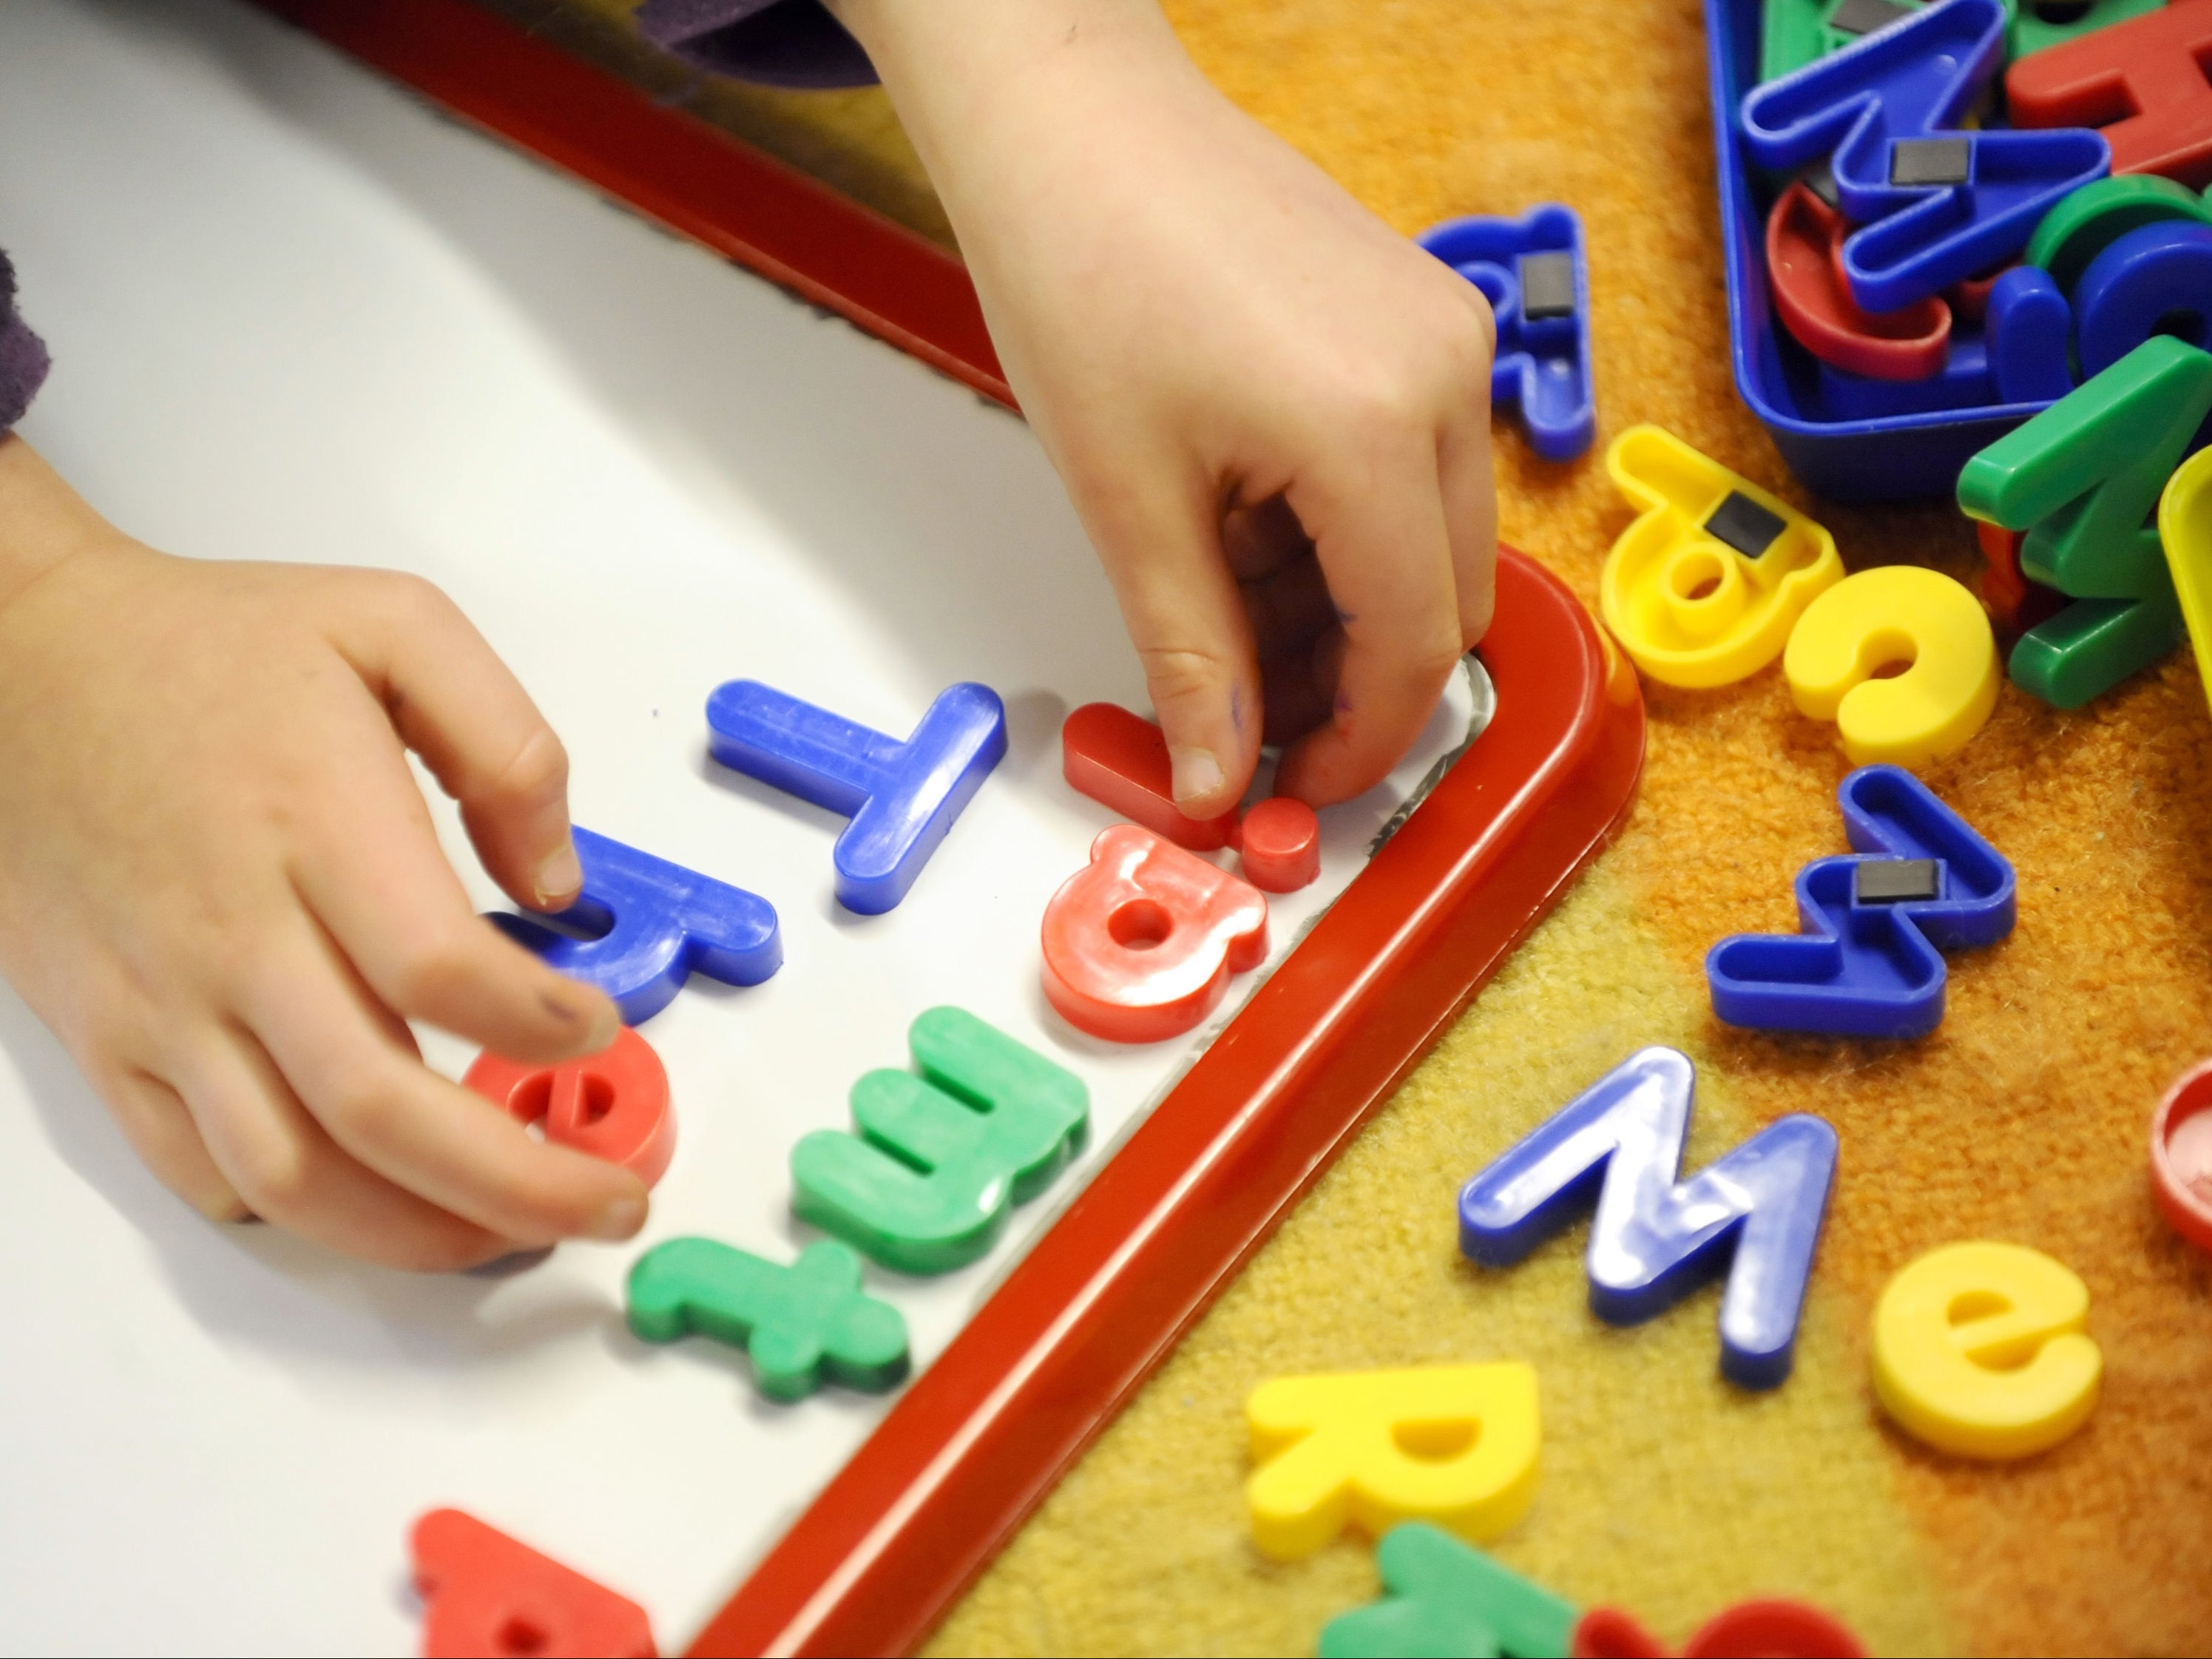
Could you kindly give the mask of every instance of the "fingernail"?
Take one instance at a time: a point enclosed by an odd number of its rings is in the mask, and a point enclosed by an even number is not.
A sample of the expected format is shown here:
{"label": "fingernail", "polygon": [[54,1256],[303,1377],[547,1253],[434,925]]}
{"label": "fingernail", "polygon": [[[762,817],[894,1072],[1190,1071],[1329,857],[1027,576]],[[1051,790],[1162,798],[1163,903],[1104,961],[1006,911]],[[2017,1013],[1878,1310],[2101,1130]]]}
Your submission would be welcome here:
{"label": "fingernail", "polygon": [[643,1224],[647,1212],[647,1202],[642,1197],[623,1197],[611,1201],[600,1211],[590,1231],[591,1237],[602,1241],[618,1242],[633,1237]]}
{"label": "fingernail", "polygon": [[618,1008],[610,1003],[602,1003],[599,1015],[593,1021],[589,1039],[592,1046],[588,1052],[598,1053],[612,1045],[620,1036],[623,1023]]}
{"label": "fingernail", "polygon": [[1224,775],[1215,756],[1209,750],[1199,748],[1170,748],[1172,791],[1178,804],[1191,801],[1208,794],[1218,788]]}
{"label": "fingernail", "polygon": [[550,908],[574,897],[582,886],[583,876],[580,860],[571,840],[564,835],[561,845],[540,862],[534,874],[535,894],[540,904]]}

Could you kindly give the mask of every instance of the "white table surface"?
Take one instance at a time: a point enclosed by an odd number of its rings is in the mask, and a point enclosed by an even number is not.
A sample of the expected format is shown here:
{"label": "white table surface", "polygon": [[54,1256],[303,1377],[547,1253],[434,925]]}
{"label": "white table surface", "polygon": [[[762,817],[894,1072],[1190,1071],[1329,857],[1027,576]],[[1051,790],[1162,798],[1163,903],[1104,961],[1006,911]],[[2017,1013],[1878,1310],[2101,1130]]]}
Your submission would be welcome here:
{"label": "white table surface", "polygon": [[[1146,702],[1108,591],[1051,470],[1019,421],[890,349],[444,118],[312,41],[228,0],[0,3],[0,234],[57,368],[23,432],[118,523],[178,554],[399,566],[444,584],[519,672],[571,746],[577,821],[762,893],[781,912],[787,965],[762,988],[693,987],[646,1028],[672,1076],[680,1145],[641,1245],[566,1247],[527,1272],[420,1279],[344,1262],[269,1229],[209,1225],[141,1168],[55,1040],[0,987],[0,1648],[9,1651],[412,1652],[417,1639],[403,1537],[423,1509],[457,1503],[642,1601],[667,1650],[687,1638],[881,1414],[881,1401],[831,1389],[793,1408],[757,1398],[740,1357],[696,1340],[661,1350],[627,1334],[619,1285],[642,1244],[696,1231],[786,1261],[811,1233],[789,1218],[787,1151],[806,1129],[848,1127],[845,1091],[869,1066],[905,1064],[904,1027],[922,1007],[956,1001],[1072,1066],[1092,1091],[1091,1151],[982,1263],[933,1281],[870,1271],[869,1288],[902,1309],[926,1364],[1038,1226],[1128,1128],[1201,1039],[1130,1050],[1084,1039],[1049,1013],[1036,983],[1036,923],[1108,815],[1059,780],[1057,725],[1078,702]],[[735,676],[758,677],[900,736],[945,684],[980,678],[1006,699],[1012,749],[902,906],[866,920],[835,905],[830,848],[842,820],[718,769],[704,757],[705,695]],[[1323,884],[1273,904],[1277,956],[1356,869],[1365,842],[1425,769],[1466,732],[1470,694],[1459,687],[1389,786],[1327,817]],[[447,845],[487,908],[497,902],[440,801]],[[457,1075],[470,1051],[433,1034],[431,1058]]]}

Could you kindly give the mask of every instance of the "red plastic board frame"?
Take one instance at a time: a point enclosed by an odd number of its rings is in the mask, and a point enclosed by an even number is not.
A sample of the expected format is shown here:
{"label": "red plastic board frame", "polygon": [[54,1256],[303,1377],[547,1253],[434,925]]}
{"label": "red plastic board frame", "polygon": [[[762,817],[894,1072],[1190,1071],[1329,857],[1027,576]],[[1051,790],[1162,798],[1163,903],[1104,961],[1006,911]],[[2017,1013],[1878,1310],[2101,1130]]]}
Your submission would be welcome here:
{"label": "red plastic board frame", "polygon": [[423,94],[453,114],[572,173],[649,217],[825,307],[1008,407],[1015,406],[964,266],[945,249],[694,117],[656,104],[635,88],[465,0],[254,0],[258,4]]}
{"label": "red plastic board frame", "polygon": [[[1628,811],[1642,763],[1644,716],[1633,674],[1559,581],[1512,550],[1501,550],[1496,623],[1482,650],[1499,700],[1492,725],[886,1418],[695,1641],[692,1654],[901,1654],[921,1641],[1607,840]],[[964,269],[935,245],[461,0],[256,0],[462,115],[1012,406]]]}
{"label": "red plastic board frame", "polygon": [[1501,551],[1496,622],[1481,653],[1498,694],[1494,721],[927,1370],[696,1640],[692,1654],[893,1655],[918,1644],[1563,891],[1626,816],[1641,767],[1644,716],[1632,670],[1604,646],[1586,612],[1555,579],[1516,552]]}

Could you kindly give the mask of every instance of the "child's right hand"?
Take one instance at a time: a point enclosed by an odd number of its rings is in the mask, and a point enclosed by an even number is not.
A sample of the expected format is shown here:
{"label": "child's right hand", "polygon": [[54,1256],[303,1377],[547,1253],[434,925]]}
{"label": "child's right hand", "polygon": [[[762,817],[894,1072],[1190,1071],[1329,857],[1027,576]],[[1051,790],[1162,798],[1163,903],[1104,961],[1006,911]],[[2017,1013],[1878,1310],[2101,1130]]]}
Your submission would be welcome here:
{"label": "child's right hand", "polygon": [[1488,410],[1495,325],[1481,291],[1387,226],[1311,162],[1231,103],[1196,70],[1153,0],[829,0],[872,56],[949,212],[1011,386],[1066,483],[1115,591],[1170,755],[1177,805],[1199,818],[1233,810],[1246,791],[1264,741],[1285,745],[1274,788],[1322,806],[1379,783],[1419,738],[1461,659],[1482,636],[1492,615],[1498,522]]}
{"label": "child's right hand", "polygon": [[535,1139],[498,1107],[425,1068],[404,1021],[416,1018],[519,1058],[556,1061],[605,1048],[619,1026],[607,998],[548,969],[477,915],[442,852],[404,752],[411,747],[455,798],[486,869],[520,903],[556,909],[581,882],[568,829],[564,750],[527,696],[457,609],[430,585],[390,573],[173,559],[136,544],[102,521],[19,439],[0,438],[0,971],[68,1045],[137,1151],[165,1183],[211,1217],[256,1216],[362,1259],[419,1269],[452,1268],[574,1236],[618,1240],[637,1231],[647,1209],[643,1185],[616,1165]]}

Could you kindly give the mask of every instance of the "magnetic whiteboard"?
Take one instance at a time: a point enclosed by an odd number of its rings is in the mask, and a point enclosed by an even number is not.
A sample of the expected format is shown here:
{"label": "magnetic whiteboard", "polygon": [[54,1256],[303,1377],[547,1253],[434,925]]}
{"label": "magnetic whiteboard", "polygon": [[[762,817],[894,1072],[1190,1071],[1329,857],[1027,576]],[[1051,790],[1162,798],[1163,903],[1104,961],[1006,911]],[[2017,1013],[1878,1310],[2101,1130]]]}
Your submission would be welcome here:
{"label": "magnetic whiteboard", "polygon": [[[9,1336],[0,1376],[0,1649],[409,1653],[417,1640],[404,1531],[422,1510],[456,1503],[644,1601],[666,1649],[686,1640],[881,1416],[884,1401],[831,1388],[793,1407],[760,1399],[738,1355],[700,1340],[650,1348],[623,1326],[622,1275],[659,1238],[698,1232],[784,1261],[811,1234],[788,1215],[787,1149],[810,1128],[848,1127],[846,1091],[865,1069],[906,1064],[905,1026],[924,1006],[954,1001],[1069,1066],[1091,1091],[1090,1148],[983,1262],[929,1281],[869,1270],[868,1289],[902,1309],[923,1367],[1203,1040],[1128,1049],[1084,1039],[1048,1012],[1037,984],[1037,919],[1109,816],[1059,780],[1058,724],[1081,701],[1146,704],[1109,593],[1051,471],[1021,422],[895,352],[454,125],[264,15],[222,1],[13,0],[0,8],[0,233],[57,369],[23,433],[125,529],[179,554],[392,565],[440,581],[514,666],[570,745],[576,821],[764,895],[780,909],[787,963],[768,984],[737,991],[697,981],[645,1029],[672,1075],[680,1141],[641,1241],[568,1247],[527,1269],[428,1279],[355,1266],[264,1228],[213,1228],[159,1188],[55,1041],[0,988],[0,1298]],[[842,821],[709,763],[702,708],[715,684],[757,677],[901,737],[945,684],[973,678],[1006,697],[1011,751],[897,910],[860,919],[835,904],[830,848]],[[1275,958],[1352,876],[1394,809],[1469,732],[1487,688],[1471,670],[1389,786],[1326,817],[1323,882],[1272,904]],[[440,800],[447,844],[484,907],[498,904]],[[429,1035],[431,1060],[457,1075],[471,1051]]]}

